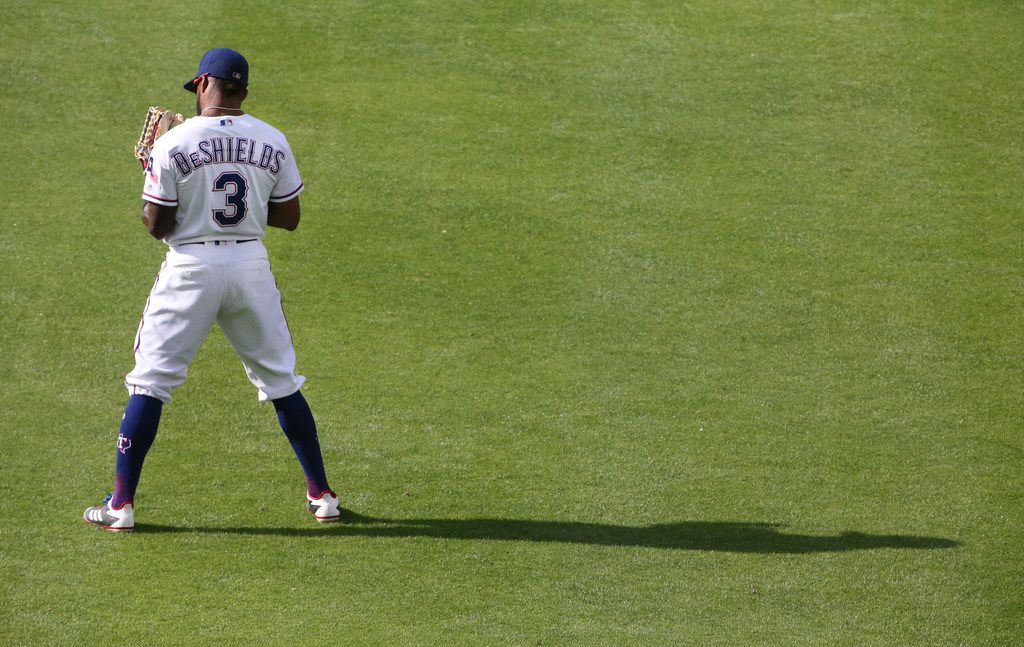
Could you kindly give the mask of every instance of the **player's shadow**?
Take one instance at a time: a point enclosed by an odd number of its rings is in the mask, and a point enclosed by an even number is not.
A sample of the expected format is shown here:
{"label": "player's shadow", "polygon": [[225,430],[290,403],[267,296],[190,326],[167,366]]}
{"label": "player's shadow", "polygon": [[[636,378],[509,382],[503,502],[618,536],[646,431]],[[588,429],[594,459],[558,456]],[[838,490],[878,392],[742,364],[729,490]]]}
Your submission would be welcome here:
{"label": "player's shadow", "polygon": [[364,516],[348,510],[342,510],[342,523],[309,528],[256,527],[182,527],[153,524],[137,524],[135,531],[149,533],[195,533],[318,537],[322,538],[355,536],[389,538],[422,537],[463,540],[493,540],[690,550],[742,553],[794,554],[891,548],[900,549],[944,549],[960,545],[956,541],[939,537],[904,535],[878,535],[849,531],[832,537],[784,533],[781,524],[713,521],[687,521],[643,526],[574,522],[504,519],[387,519]]}

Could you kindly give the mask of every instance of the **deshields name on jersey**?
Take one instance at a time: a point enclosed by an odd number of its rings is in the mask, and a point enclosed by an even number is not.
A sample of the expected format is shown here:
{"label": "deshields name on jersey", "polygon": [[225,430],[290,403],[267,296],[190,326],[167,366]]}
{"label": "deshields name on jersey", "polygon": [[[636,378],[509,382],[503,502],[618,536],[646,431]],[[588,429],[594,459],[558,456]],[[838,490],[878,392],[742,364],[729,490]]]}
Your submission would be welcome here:
{"label": "deshields name on jersey", "polygon": [[267,170],[272,174],[277,174],[286,155],[286,152],[266,143],[257,151],[259,144],[256,140],[240,137],[214,137],[199,141],[195,150],[190,152],[174,151],[170,155],[183,177],[204,165],[226,163],[243,163]]}

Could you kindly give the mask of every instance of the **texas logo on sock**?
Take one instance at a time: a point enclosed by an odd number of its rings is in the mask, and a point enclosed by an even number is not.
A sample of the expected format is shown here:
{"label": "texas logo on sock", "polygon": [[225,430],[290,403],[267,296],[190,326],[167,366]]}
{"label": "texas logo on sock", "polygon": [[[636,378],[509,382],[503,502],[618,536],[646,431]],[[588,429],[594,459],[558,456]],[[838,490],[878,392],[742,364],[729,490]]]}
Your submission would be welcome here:
{"label": "texas logo on sock", "polygon": [[122,454],[126,454],[126,450],[130,448],[132,444],[131,439],[127,438],[120,433],[117,442],[117,448]]}

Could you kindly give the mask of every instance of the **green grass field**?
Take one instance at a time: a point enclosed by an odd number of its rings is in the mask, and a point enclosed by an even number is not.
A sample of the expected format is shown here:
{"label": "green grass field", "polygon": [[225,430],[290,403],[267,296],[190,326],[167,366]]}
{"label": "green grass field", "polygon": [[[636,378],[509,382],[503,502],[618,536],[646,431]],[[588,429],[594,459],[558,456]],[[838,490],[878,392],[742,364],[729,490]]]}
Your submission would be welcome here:
{"label": "green grass field", "polygon": [[[1024,449],[1024,234],[1024,4],[1010,1],[370,2],[5,2],[0,27],[0,515],[0,643],[7,645],[1020,645],[1024,640]],[[120,536],[84,526],[80,514],[112,487],[114,450],[137,322],[164,249],[138,222],[142,178],[131,152],[146,106],[157,103],[189,113],[195,99],[180,88],[207,47],[242,50],[252,64],[248,110],[288,133],[306,182],[301,228],[267,235],[332,480],[348,511],[339,527],[318,527],[303,509],[303,476],[269,406],[260,404],[221,332],[215,330],[168,407],[138,492],[135,534]]]}

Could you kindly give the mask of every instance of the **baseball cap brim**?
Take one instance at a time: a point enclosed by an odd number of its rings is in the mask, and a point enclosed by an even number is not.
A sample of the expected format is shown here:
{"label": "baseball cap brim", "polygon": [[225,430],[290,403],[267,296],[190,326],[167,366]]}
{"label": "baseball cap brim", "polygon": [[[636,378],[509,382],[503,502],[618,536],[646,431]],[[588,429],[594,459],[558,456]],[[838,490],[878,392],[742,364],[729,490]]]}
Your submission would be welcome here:
{"label": "baseball cap brim", "polygon": [[190,80],[183,85],[183,88],[189,92],[196,93],[198,84],[203,77],[208,75],[204,73]]}

